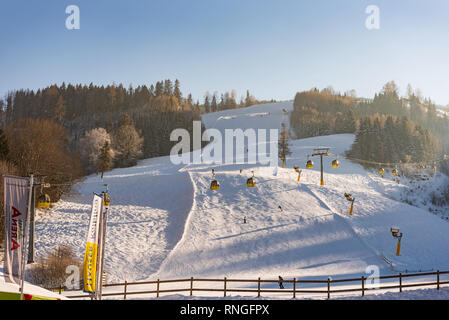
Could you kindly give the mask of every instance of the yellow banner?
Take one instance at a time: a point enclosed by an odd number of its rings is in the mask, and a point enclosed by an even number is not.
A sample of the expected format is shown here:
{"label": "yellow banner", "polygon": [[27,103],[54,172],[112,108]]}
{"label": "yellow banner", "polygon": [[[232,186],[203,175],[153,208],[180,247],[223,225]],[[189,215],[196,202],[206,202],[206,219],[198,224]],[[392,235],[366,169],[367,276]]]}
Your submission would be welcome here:
{"label": "yellow banner", "polygon": [[86,243],[86,249],[84,261],[83,275],[84,283],[84,292],[95,293],[96,285],[97,258],[97,253],[98,245],[93,243]]}
{"label": "yellow banner", "polygon": [[89,227],[87,236],[85,256],[84,259],[83,277],[84,287],[84,292],[92,293],[96,293],[96,286],[97,260],[98,256],[97,255],[99,240],[99,230],[101,215],[102,202],[102,198],[97,195],[94,195],[91,214]]}

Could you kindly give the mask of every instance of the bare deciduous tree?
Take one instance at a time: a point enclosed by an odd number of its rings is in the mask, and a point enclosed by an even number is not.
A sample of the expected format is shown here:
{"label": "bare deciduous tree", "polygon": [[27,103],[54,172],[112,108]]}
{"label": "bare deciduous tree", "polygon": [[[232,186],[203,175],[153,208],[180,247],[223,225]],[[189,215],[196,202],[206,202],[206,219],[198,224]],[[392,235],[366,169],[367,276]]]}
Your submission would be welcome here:
{"label": "bare deciduous tree", "polygon": [[40,257],[38,261],[29,271],[28,276],[30,281],[35,284],[47,288],[51,288],[64,287],[68,276],[65,269],[69,266],[74,266],[81,269],[82,262],[75,257],[73,250],[70,246],[64,245],[60,245],[47,255]]}
{"label": "bare deciduous tree", "polygon": [[[99,158],[101,149],[102,149],[107,141],[111,146],[111,138],[108,132],[103,128],[96,128],[87,132],[81,140],[80,138],[80,146],[81,156],[83,160],[85,168],[89,172],[93,172],[98,169],[99,163]],[[114,151],[110,148],[110,154],[111,158],[114,158]]]}

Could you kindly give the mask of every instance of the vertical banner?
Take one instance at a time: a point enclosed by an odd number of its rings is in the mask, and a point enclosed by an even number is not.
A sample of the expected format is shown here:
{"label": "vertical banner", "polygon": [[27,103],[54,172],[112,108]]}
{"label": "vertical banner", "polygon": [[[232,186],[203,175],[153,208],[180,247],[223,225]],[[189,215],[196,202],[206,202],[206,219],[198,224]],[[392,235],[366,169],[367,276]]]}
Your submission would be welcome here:
{"label": "vertical banner", "polygon": [[[104,206],[104,198],[103,199],[103,204],[100,222],[99,241],[98,250],[98,270],[96,299],[101,301],[102,295],[102,288],[104,272],[104,264],[105,242],[106,237],[107,215],[107,206]],[[104,193],[103,197],[105,197]]]}
{"label": "vertical banner", "polygon": [[26,178],[10,176],[4,176],[4,202],[5,224],[5,239],[4,274],[6,282],[21,284],[23,264],[23,247],[27,244],[25,243],[27,214],[29,193],[30,179]]}
{"label": "vertical banner", "polygon": [[102,202],[102,198],[95,194],[94,196],[89,226],[86,244],[86,248],[84,260],[83,274],[84,288],[84,292],[92,293],[96,292],[97,261],[98,255],[99,233],[101,214]]}

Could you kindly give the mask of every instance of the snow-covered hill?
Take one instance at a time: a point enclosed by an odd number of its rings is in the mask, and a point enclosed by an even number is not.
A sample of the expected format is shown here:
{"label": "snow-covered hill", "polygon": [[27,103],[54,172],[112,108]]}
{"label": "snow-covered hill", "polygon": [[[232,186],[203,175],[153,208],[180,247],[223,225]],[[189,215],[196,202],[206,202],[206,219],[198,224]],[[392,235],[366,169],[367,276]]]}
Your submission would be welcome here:
{"label": "snow-covered hill", "polygon": [[[446,252],[449,241],[449,224],[426,211],[398,201],[391,195],[401,191],[402,186],[388,177],[381,178],[344,159],[343,154],[353,142],[354,135],[342,134],[291,141],[292,154],[287,160],[286,167],[274,169],[267,166],[230,164],[222,165],[173,165],[168,157],[143,160],[136,167],[111,170],[102,180],[97,176],[90,176],[76,188],[78,194],[69,196],[60,201],[51,212],[41,212],[36,223],[36,249],[39,256],[61,243],[72,245],[81,259],[83,255],[93,192],[101,192],[106,182],[109,186],[111,201],[106,250],[106,269],[109,282],[129,281],[148,279],[167,279],[183,277],[221,277],[275,278],[279,275],[304,279],[339,278],[363,274],[368,265],[377,265],[382,275],[408,271],[449,269],[449,257]],[[204,115],[203,120],[207,128],[227,129],[280,128],[282,121],[288,125],[288,114],[292,109],[292,101],[225,111]],[[319,159],[315,159],[315,169],[304,169],[308,154],[312,153],[314,147],[330,147],[330,153],[339,154],[341,167],[337,169],[331,167],[332,158],[324,159],[325,185],[320,187]],[[396,240],[391,236],[390,227],[398,227],[403,234],[401,256],[396,257]],[[220,191],[209,190],[212,167],[220,184]],[[348,215],[350,205],[343,195],[347,191],[355,197],[354,215]],[[247,188],[245,184],[253,169],[257,182],[255,188]],[[297,173],[291,168],[297,164],[302,170],[301,181],[297,182]]]}

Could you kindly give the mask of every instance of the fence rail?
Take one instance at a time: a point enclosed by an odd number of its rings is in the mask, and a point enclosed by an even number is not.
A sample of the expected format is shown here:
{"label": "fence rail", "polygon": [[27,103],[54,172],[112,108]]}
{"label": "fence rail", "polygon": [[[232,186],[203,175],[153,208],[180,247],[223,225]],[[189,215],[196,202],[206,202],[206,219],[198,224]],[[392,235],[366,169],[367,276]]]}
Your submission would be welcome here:
{"label": "fence rail", "polygon": [[[273,283],[279,284],[279,280],[255,279],[229,279],[225,277],[222,279],[191,278],[181,279],[144,281],[140,282],[127,282],[112,284],[105,284],[102,288],[115,287],[121,287],[122,291],[112,292],[106,292],[102,293],[102,297],[122,296],[125,300],[128,296],[137,295],[155,294],[158,299],[160,294],[189,292],[190,296],[195,292],[222,292],[224,298],[229,293],[248,293],[257,294],[258,298],[264,293],[276,293],[291,294],[294,299],[297,294],[326,294],[329,299],[333,293],[339,293],[360,292],[363,297],[366,291],[398,289],[400,293],[405,288],[435,286],[438,291],[442,285],[449,285],[449,281],[441,281],[441,275],[449,274],[449,271],[439,271],[433,272],[392,275],[388,276],[351,278],[347,279],[307,280],[302,280],[294,278],[282,280],[282,284],[291,283],[293,288],[291,289],[279,289],[261,288],[262,284]],[[376,287],[367,287],[366,280],[393,280],[395,279],[399,282],[395,284],[380,285]],[[425,278],[426,282],[411,283],[405,284],[404,278],[428,277],[435,276],[435,282]],[[129,287],[138,285],[156,285],[156,290],[129,291]],[[169,288],[161,289],[161,284],[186,283],[190,286],[181,288]],[[257,285],[257,287],[251,288],[233,288],[229,285],[236,283],[252,283]],[[221,288],[203,288],[194,285],[200,283],[221,283]],[[303,284],[314,284],[325,285],[317,289],[298,289],[297,286]],[[335,284],[349,283],[350,282],[355,282],[359,283],[348,288],[338,288]],[[90,298],[91,296],[87,294],[81,295],[65,295],[69,298]],[[52,290],[62,292],[62,287]]]}

